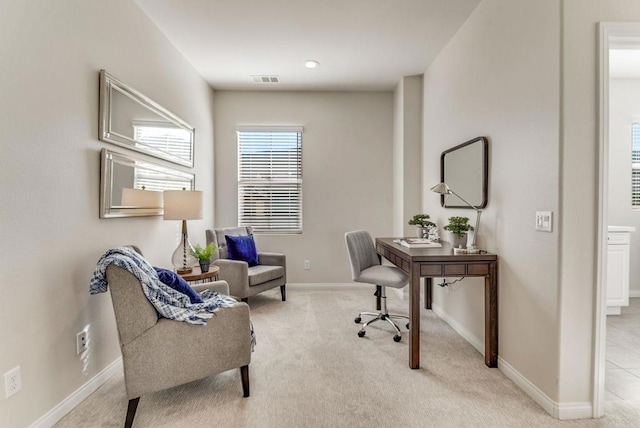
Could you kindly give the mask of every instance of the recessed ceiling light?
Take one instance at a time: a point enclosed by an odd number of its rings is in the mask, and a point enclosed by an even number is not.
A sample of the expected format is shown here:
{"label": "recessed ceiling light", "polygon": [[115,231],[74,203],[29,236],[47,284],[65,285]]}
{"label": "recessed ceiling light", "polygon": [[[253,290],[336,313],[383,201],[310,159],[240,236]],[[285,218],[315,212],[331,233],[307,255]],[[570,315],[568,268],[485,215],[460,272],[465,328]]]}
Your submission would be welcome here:
{"label": "recessed ceiling light", "polygon": [[305,67],[311,69],[315,68],[319,66],[319,62],[315,60],[308,60],[307,62],[306,60]]}

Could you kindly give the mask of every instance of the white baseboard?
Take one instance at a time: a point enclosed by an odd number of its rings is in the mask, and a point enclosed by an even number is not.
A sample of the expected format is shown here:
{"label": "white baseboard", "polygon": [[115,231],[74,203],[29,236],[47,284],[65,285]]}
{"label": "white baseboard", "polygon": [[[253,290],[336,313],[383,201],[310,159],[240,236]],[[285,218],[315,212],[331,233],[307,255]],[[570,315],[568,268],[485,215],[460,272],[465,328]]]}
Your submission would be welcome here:
{"label": "white baseboard", "polygon": [[629,290],[629,297],[640,297],[640,290]]}
{"label": "white baseboard", "polygon": [[560,420],[581,419],[593,418],[593,409],[590,402],[574,403],[559,403],[553,400],[531,382],[507,362],[499,356],[498,361],[498,367],[503,373],[548,413],[553,417]]}
{"label": "white baseboard", "polygon": [[53,426],[78,405],[114,375],[123,369],[121,356],[75,391],[39,419],[29,426],[32,428],[48,428]]}
{"label": "white baseboard", "polygon": [[[593,418],[593,409],[590,402],[578,403],[559,403],[553,400],[525,377],[499,355],[498,360],[498,369],[532,399],[554,418],[563,420]],[[484,341],[476,337],[442,309],[443,308],[433,302],[432,307],[433,312],[446,322],[461,336],[484,356]]]}

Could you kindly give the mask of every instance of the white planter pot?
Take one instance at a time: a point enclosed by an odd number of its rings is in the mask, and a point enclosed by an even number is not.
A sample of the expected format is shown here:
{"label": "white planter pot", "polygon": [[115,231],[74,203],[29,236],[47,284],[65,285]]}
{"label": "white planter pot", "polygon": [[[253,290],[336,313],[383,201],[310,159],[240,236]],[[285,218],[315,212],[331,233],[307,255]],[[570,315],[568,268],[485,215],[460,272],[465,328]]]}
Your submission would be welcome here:
{"label": "white planter pot", "polygon": [[456,234],[449,232],[449,241],[451,244],[453,248],[466,248],[467,242],[467,233],[465,233],[462,237],[458,237]]}

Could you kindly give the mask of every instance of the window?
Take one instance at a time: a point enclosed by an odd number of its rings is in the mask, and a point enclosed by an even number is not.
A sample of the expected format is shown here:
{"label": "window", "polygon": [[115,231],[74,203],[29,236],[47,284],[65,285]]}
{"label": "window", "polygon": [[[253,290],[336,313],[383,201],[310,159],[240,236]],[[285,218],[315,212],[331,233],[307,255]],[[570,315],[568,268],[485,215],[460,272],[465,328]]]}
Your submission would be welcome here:
{"label": "window", "polygon": [[640,123],[634,123],[632,126],[632,193],[631,197],[632,203],[632,208],[640,209]]}
{"label": "window", "polygon": [[302,128],[277,128],[245,128],[238,130],[238,226],[252,226],[256,232],[295,233],[302,233]]}

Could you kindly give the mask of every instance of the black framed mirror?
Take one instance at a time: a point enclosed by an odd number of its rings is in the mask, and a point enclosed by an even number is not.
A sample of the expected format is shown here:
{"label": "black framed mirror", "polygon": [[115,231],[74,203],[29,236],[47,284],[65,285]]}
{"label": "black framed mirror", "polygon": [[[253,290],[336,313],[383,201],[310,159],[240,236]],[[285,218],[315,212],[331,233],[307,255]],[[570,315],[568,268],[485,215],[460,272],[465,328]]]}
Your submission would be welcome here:
{"label": "black framed mirror", "polygon": [[[447,183],[448,187],[476,208],[485,208],[488,202],[488,139],[484,137],[478,137],[442,152],[440,162],[441,182]],[[455,195],[441,195],[441,205],[446,208],[472,208]]]}

